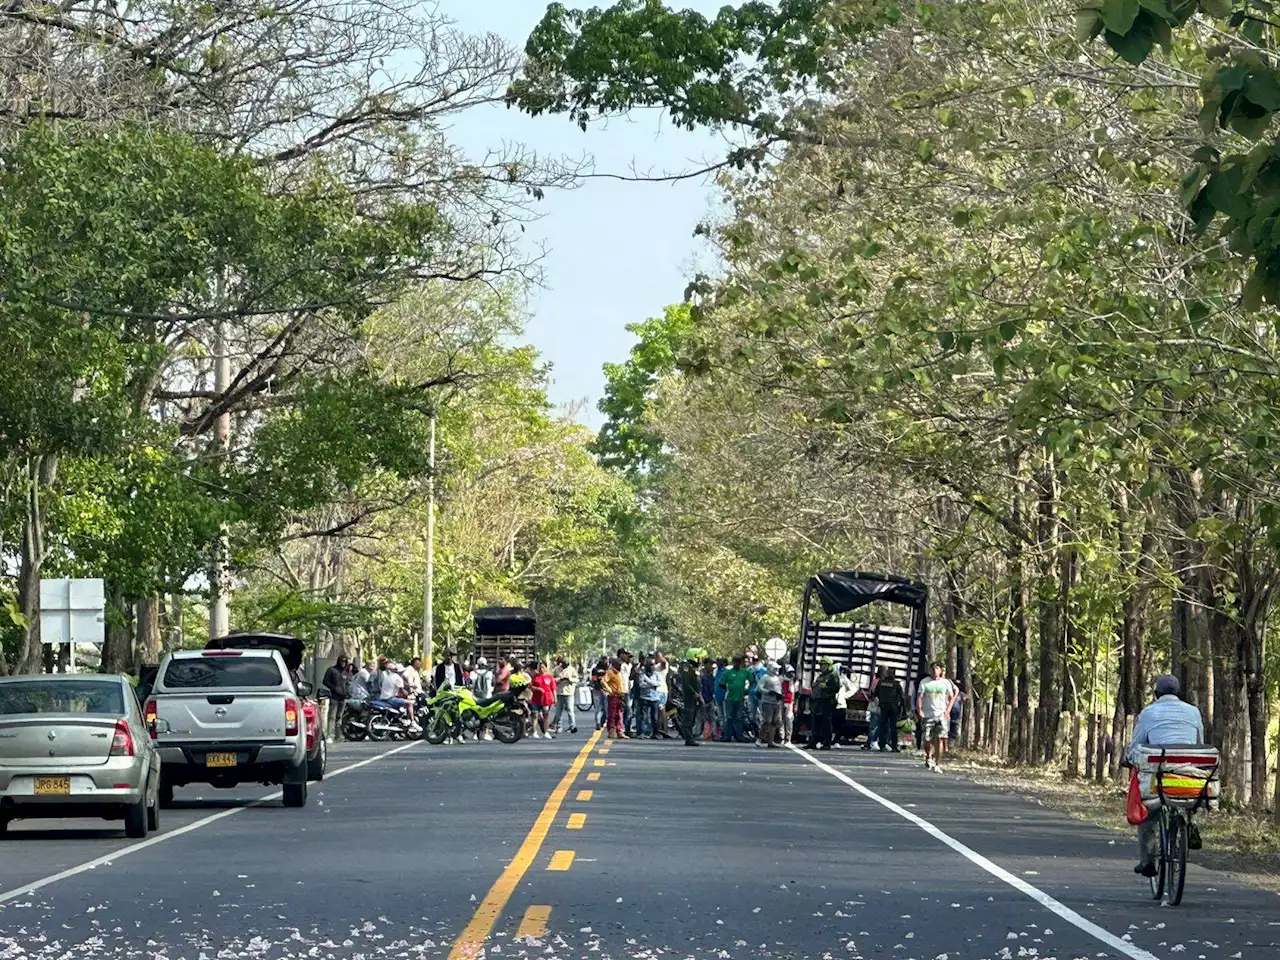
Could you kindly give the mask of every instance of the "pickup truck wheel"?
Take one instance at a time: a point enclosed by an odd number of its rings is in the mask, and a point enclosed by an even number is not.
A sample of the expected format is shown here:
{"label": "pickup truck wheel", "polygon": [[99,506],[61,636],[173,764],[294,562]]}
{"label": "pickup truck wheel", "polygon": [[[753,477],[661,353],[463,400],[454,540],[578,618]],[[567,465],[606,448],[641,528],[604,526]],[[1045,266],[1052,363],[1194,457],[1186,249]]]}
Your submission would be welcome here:
{"label": "pickup truck wheel", "polygon": [[171,807],[174,802],[174,787],[172,783],[165,780],[162,775],[158,793],[158,802],[160,807]]}
{"label": "pickup truck wheel", "polygon": [[301,808],[305,806],[307,798],[307,783],[305,781],[298,783],[283,783],[283,805],[287,808]]}
{"label": "pickup truck wheel", "polygon": [[147,831],[147,823],[148,813],[146,796],[144,795],[137,803],[126,806],[125,811],[125,833],[128,838],[135,839],[145,838]]}
{"label": "pickup truck wheel", "polygon": [[7,833],[10,820],[6,817],[0,817],[0,837],[4,837]]}
{"label": "pickup truck wheel", "polygon": [[318,782],[324,779],[327,762],[327,743],[322,739],[319,744],[315,757],[308,760],[308,780]]}

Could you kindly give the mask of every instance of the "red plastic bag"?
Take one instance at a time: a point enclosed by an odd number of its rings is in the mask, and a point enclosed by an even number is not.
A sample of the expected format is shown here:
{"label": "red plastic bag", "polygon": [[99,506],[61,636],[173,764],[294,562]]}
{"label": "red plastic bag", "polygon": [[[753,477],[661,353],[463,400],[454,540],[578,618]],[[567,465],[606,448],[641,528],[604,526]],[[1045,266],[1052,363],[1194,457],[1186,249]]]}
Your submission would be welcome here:
{"label": "red plastic bag", "polygon": [[1131,769],[1131,777],[1127,796],[1126,813],[1128,824],[1136,826],[1142,824],[1147,818],[1148,812],[1142,798],[1136,769]]}

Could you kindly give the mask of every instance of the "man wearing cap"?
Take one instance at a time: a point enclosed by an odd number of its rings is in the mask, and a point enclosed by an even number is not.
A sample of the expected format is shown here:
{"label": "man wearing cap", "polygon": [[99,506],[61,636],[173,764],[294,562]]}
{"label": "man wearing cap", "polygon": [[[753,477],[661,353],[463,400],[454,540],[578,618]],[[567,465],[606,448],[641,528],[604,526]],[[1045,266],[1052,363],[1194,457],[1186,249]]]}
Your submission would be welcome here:
{"label": "man wearing cap", "polygon": [[[1162,675],[1155,680],[1155,701],[1143,709],[1136,722],[1127,756],[1130,765],[1137,762],[1140,747],[1176,745],[1181,746],[1202,745],[1204,741],[1203,719],[1198,708],[1180,699],[1180,681],[1173,675]],[[1144,876],[1156,876],[1157,870],[1155,862],[1158,819],[1150,816],[1138,827],[1139,862],[1134,871]],[[1188,845],[1193,849],[1200,848],[1200,836],[1193,824],[1188,833]]]}

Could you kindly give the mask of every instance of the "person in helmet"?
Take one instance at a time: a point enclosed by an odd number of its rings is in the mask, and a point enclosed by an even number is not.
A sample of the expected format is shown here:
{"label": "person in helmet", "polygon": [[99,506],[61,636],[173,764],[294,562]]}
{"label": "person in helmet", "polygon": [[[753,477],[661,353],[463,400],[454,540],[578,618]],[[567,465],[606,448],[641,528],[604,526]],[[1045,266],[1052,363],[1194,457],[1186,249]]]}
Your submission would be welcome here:
{"label": "person in helmet", "polygon": [[828,657],[820,657],[819,662],[819,671],[814,681],[811,699],[812,721],[809,741],[805,749],[831,749],[834,735],[833,728],[837,694],[840,688],[840,679],[834,668],[833,661]]}
{"label": "person in helmet", "polygon": [[699,745],[695,737],[695,727],[699,709],[702,702],[701,685],[699,674],[699,665],[703,652],[696,648],[691,648],[686,651],[685,658],[681,663],[678,672],[680,696],[680,706],[677,717],[677,725],[687,747]]}

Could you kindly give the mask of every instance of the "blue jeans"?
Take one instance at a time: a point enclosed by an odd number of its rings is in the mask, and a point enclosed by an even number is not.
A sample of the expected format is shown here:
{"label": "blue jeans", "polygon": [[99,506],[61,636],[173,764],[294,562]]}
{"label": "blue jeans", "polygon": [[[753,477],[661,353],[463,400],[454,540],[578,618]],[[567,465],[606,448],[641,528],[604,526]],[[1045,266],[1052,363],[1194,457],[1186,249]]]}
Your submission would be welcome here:
{"label": "blue jeans", "polygon": [[741,741],[745,739],[745,716],[746,706],[745,702],[727,699],[724,703],[726,720],[722,740],[726,742]]}
{"label": "blue jeans", "polygon": [[659,731],[659,714],[660,710],[658,702],[653,700],[641,700],[639,712],[637,716],[637,734],[641,736],[647,736]]}
{"label": "blue jeans", "polygon": [[603,690],[594,691],[595,704],[596,726],[597,731],[605,726],[607,720],[608,700],[607,695]]}
{"label": "blue jeans", "polygon": [[567,713],[568,717],[568,730],[576,729],[576,720],[574,712],[573,697],[571,693],[567,695],[557,695],[556,707],[551,722],[552,729],[558,732],[562,716]]}

